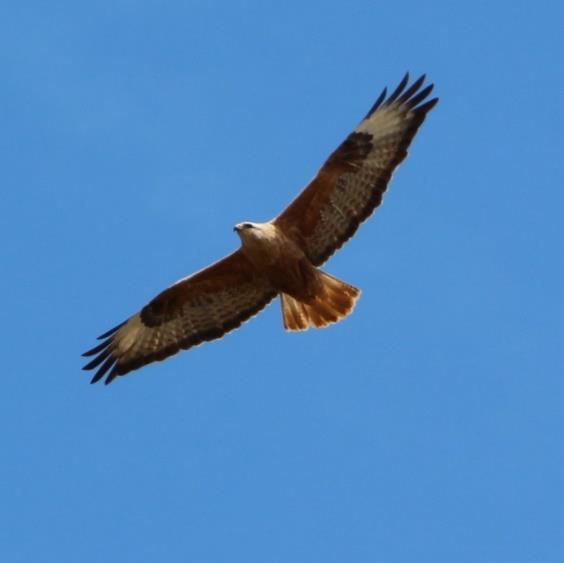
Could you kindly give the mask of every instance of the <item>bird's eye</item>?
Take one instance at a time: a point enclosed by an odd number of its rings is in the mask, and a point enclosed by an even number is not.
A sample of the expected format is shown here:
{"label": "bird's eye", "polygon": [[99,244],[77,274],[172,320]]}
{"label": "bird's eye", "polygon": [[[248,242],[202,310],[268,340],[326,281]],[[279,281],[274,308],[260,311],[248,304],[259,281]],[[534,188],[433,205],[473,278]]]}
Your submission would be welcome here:
{"label": "bird's eye", "polygon": [[248,229],[252,228],[253,225],[250,223],[243,223],[241,228]]}

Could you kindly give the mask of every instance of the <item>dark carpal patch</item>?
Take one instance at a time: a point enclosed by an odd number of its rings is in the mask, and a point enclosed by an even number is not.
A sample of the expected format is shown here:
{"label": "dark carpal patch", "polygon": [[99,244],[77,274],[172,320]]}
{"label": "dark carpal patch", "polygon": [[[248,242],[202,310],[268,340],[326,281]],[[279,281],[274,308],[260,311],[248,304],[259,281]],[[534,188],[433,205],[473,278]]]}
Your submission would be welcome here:
{"label": "dark carpal patch", "polygon": [[334,158],[345,163],[356,164],[360,164],[368,155],[372,149],[372,135],[364,132],[352,132],[346,139],[337,150],[334,154]]}
{"label": "dark carpal patch", "polygon": [[[98,368],[90,383],[95,383],[108,374],[105,383],[110,383],[113,379],[154,361],[161,361],[183,349],[186,350],[203,342],[220,338],[225,334],[237,328],[245,321],[259,312],[276,296],[276,292],[271,292],[257,303],[243,311],[238,312],[234,317],[223,321],[217,326],[193,333],[178,341],[156,350],[147,349],[145,353],[128,361],[124,361],[115,355],[113,344],[115,333],[124,323],[101,336],[107,338],[100,344],[82,355],[86,356],[97,356],[83,368],[85,370],[92,370]],[[170,300],[161,302],[154,300],[156,302],[145,307],[141,314],[141,319],[146,326],[155,328],[167,322],[164,318],[167,308],[170,304]],[[148,321],[154,323],[161,314],[158,324],[149,325]]]}
{"label": "dark carpal patch", "polygon": [[144,325],[148,327],[156,327],[160,326],[164,323],[171,320],[174,316],[170,312],[176,312],[177,314],[182,312],[182,308],[177,306],[178,299],[174,296],[163,299],[157,297],[141,310],[140,317]]}
{"label": "dark carpal patch", "polygon": [[[83,354],[90,361],[82,369],[94,371],[93,384],[105,377],[105,383],[151,362],[163,360],[179,351],[223,336],[257,313],[282,291],[285,328],[306,329],[305,319],[310,318],[310,326],[325,326],[351,311],[358,289],[333,279],[332,284],[340,283],[344,290],[332,293],[329,301],[318,299],[317,284],[307,278],[354,234],[360,225],[380,204],[394,170],[406,156],[408,147],[426,115],[438,102],[437,98],[427,99],[434,86],[423,87],[424,75],[410,85],[408,73],[389,97],[385,88],[367,114],[368,123],[362,122],[331,155],[314,179],[273,223],[284,237],[293,242],[307,258],[295,266],[287,267],[283,259],[278,266],[268,266],[269,270],[261,270],[239,250],[201,271],[181,280],[158,295],[135,316],[100,336],[101,342]],[[296,269],[296,282],[289,282],[291,269]],[[243,223],[236,228],[254,228],[251,223]],[[290,264],[298,255],[289,252]],[[276,268],[285,268],[275,276]],[[346,287],[354,294],[348,295]]]}

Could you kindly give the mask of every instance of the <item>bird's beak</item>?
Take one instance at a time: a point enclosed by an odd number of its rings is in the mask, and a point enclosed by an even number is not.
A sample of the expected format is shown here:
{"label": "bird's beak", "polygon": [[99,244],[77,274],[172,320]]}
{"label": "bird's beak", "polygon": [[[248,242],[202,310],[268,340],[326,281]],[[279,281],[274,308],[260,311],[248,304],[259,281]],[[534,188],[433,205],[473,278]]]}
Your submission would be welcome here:
{"label": "bird's beak", "polygon": [[235,232],[239,232],[240,229],[238,225],[236,225],[233,227],[233,231]]}

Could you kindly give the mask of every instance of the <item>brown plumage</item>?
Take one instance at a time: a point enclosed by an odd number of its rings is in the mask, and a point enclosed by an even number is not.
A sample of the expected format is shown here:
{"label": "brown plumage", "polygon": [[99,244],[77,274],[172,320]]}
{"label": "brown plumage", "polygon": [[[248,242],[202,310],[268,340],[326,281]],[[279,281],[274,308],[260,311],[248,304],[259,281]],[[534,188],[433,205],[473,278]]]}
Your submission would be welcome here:
{"label": "brown plumage", "polygon": [[281,293],[281,300],[284,328],[291,331],[299,331],[306,330],[311,327],[323,328],[342,319],[351,313],[360,294],[360,290],[324,272],[319,271],[321,282],[318,291],[311,298],[299,300],[286,293]]}
{"label": "brown plumage", "polygon": [[360,294],[360,290],[317,269],[355,233],[359,226],[380,203],[393,172],[405,157],[411,141],[428,113],[437,102],[437,98],[424,102],[432,89],[432,84],[423,89],[424,75],[406,89],[409,78],[407,74],[394,92],[387,99],[385,90],[359,125],[332,154],[309,185],[279,216],[267,223],[242,223],[234,227],[243,242],[239,250],[205,269],[179,281],[156,297],[130,319],[101,336],[101,343],[83,355],[95,357],[83,369],[96,369],[93,383],[107,375],[105,383],[153,361],[162,360],[179,351],[222,336],[259,312],[278,294],[281,298],[284,327],[292,332],[336,323],[350,314]]}

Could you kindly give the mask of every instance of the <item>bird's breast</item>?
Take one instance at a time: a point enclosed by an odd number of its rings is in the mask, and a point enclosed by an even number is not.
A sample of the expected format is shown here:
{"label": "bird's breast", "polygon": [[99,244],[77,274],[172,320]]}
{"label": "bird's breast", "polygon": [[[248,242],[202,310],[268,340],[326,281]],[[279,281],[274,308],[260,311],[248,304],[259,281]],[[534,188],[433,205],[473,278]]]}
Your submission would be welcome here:
{"label": "bird's breast", "polygon": [[306,298],[315,293],[317,276],[316,269],[309,261],[302,250],[295,242],[280,232],[267,237],[246,242],[243,246],[243,251],[258,272],[267,276],[274,287],[279,291],[293,296],[297,298]]}

